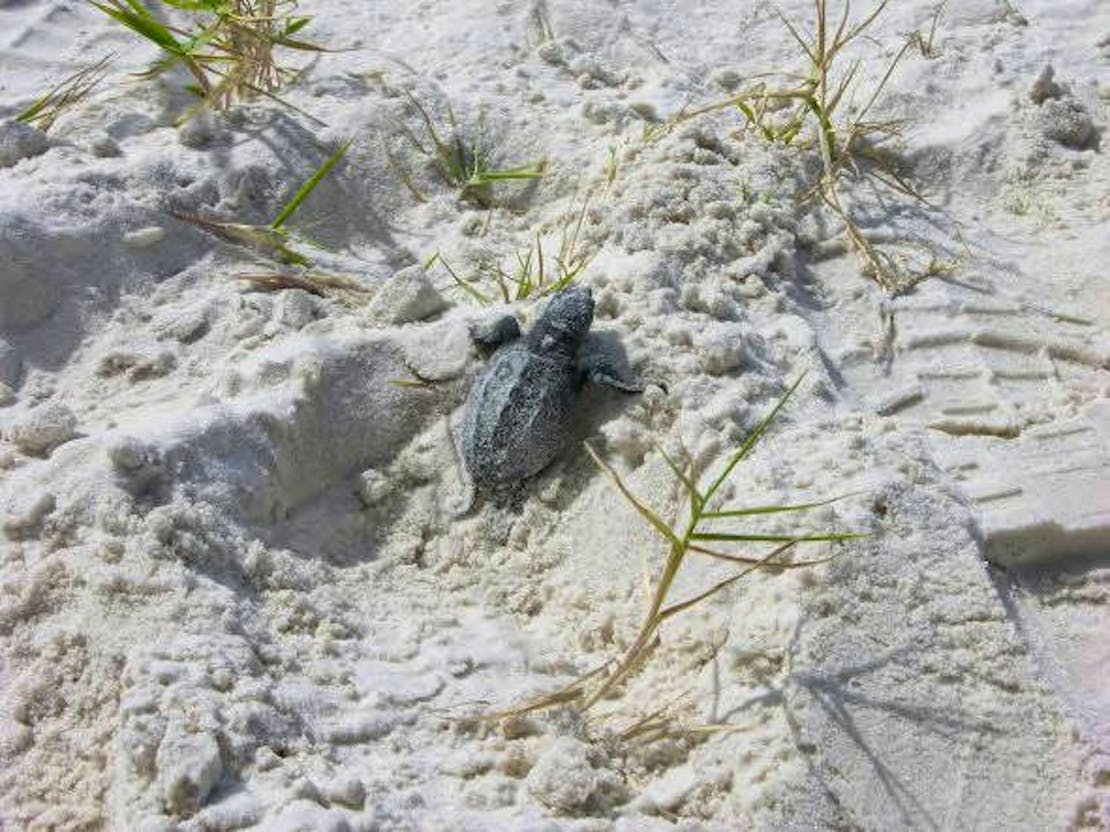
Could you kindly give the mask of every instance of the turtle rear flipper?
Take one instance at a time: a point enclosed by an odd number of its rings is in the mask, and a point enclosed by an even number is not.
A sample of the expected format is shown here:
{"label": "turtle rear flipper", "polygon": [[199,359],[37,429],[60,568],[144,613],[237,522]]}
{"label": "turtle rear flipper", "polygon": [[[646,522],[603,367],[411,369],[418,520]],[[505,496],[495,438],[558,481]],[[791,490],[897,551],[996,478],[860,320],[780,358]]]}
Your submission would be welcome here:
{"label": "turtle rear flipper", "polygon": [[455,431],[452,429],[449,416],[444,418],[448,442],[452,450],[456,465],[456,470],[462,489],[461,500],[458,505],[453,506],[445,501],[447,510],[452,520],[461,520],[473,516],[478,506],[477,489],[473,480],[469,473],[460,453],[456,440]]}

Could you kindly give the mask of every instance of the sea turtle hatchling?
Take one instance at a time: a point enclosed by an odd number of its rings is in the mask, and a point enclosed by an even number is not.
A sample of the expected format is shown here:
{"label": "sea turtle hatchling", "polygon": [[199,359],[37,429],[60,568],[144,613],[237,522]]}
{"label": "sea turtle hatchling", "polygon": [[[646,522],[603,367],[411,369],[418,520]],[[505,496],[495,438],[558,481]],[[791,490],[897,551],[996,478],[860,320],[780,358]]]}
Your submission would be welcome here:
{"label": "sea turtle hatchling", "polygon": [[553,295],[538,321],[523,338],[516,319],[508,315],[470,333],[477,345],[495,351],[486,369],[471,387],[459,436],[462,457],[476,492],[504,494],[513,490],[521,481],[540,472],[556,458],[570,438],[580,390],[586,380],[628,393],[643,393],[643,385],[620,378],[614,353],[597,348],[587,337],[593,320],[594,301],[588,287],[572,287]]}

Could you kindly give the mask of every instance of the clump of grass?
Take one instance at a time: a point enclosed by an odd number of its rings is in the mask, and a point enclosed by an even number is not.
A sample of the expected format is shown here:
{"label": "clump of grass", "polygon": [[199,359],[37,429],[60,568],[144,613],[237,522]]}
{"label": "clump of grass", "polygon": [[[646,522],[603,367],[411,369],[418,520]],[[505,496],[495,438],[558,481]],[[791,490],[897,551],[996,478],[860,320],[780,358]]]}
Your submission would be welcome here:
{"label": "clump of grass", "polygon": [[[799,544],[821,542],[836,543],[861,538],[861,534],[825,532],[814,533],[764,534],[721,530],[716,523],[765,515],[803,512],[828,504],[842,497],[811,502],[731,508],[716,508],[715,497],[759,443],[801,383],[800,377],[749,435],[716,477],[703,487],[692,461],[682,466],[664,453],[663,457],[689,500],[689,517],[683,524],[671,524],[633,492],[618,475],[587,443],[587,451],[617,489],[668,546],[667,556],[650,592],[649,604],[636,637],[619,660],[590,672],[563,689],[499,716],[524,713],[564,706],[575,706],[584,711],[611,694],[643,665],[657,644],[660,630],[668,620],[700,604],[759,569],[781,570],[803,568],[826,562],[829,558],[797,562],[783,562],[782,556]],[[742,567],[738,572],[683,600],[671,601],[671,594],[683,566],[691,556],[707,557]],[[771,551],[753,556],[720,550],[719,544],[771,544]]]}
{"label": "clump of grass", "polygon": [[[915,271],[909,260],[886,250],[867,236],[846,203],[844,192],[848,179],[866,177],[905,198],[924,203],[924,198],[899,168],[896,155],[883,148],[884,141],[900,138],[904,124],[898,120],[875,120],[868,118],[899,64],[915,46],[925,58],[935,56],[934,39],[942,4],[936,8],[928,36],[915,32],[907,36],[874,87],[865,94],[864,104],[849,115],[844,113],[857,90],[862,61],[844,57],[850,46],[869,37],[868,32],[887,7],[890,0],[882,0],[857,22],[850,22],[850,4],[845,2],[838,22],[831,19],[827,0],[814,0],[813,31],[808,34],[780,13],[780,18],[808,64],[805,73],[769,72],[728,99],[678,114],[670,125],[714,112],[735,109],[748,127],[768,142],[803,148],[816,148],[821,160],[821,176],[805,199],[818,198],[841,222],[850,245],[863,262],[865,273],[891,294],[903,293],[922,279],[945,270],[932,256],[926,268]],[[779,86],[768,78],[785,81]]]}
{"label": "clump of grass", "polygon": [[114,56],[109,55],[67,77],[15,117],[18,121],[37,128],[43,133],[47,133],[62,114],[83,101],[104,78]]}
{"label": "clump of grass", "polygon": [[314,261],[293,247],[298,239],[284,228],[308,197],[345,157],[353,143],[352,138],[342,142],[284,205],[271,223],[264,225],[237,223],[170,210],[171,215],[225,241],[247,248],[281,264],[298,267],[304,270],[299,274],[289,274],[280,271],[238,275],[240,279],[248,281],[261,290],[273,291],[289,288],[301,288],[321,296],[331,289],[341,293],[362,293],[365,289],[356,281],[311,270]]}
{"label": "clump of grass", "polygon": [[[480,114],[476,128],[469,132],[460,128],[452,108],[448,107],[448,131],[439,129],[426,108],[409,91],[403,93],[420,118],[423,137],[407,127],[402,128],[402,135],[419,154],[429,160],[433,168],[446,184],[458,190],[461,198],[483,208],[494,207],[494,186],[500,183],[542,178],[546,169],[546,162],[541,160],[528,164],[510,167],[497,167],[494,161],[494,154],[485,136],[484,123],[484,112]],[[427,201],[428,197],[398,160],[391,156],[390,160],[402,181],[419,201]]]}
{"label": "clump of grass", "polygon": [[276,90],[295,75],[295,71],[276,62],[275,49],[314,52],[329,51],[322,47],[296,37],[310,22],[310,17],[296,15],[297,0],[161,0],[162,5],[185,15],[188,22],[182,27],[161,22],[144,0],[87,0],[91,5],[161,50],[165,55],[138,77],[150,80],[180,65],[191,75],[193,82],[186,88],[199,97],[201,108],[223,110],[236,101],[259,95],[271,98],[308,117],[313,117],[274,95]]}
{"label": "clump of grass", "polygon": [[557,249],[553,256],[545,247],[543,237],[537,231],[532,244],[515,252],[508,268],[494,258],[488,258],[479,263],[473,275],[465,280],[440,253],[436,253],[424,264],[427,270],[439,263],[451,277],[455,285],[481,306],[489,305],[498,299],[506,303],[535,299],[559,292],[573,284],[581,275],[590,261],[590,256],[579,247],[579,236],[588,206],[588,198],[576,216],[571,216],[562,227]]}

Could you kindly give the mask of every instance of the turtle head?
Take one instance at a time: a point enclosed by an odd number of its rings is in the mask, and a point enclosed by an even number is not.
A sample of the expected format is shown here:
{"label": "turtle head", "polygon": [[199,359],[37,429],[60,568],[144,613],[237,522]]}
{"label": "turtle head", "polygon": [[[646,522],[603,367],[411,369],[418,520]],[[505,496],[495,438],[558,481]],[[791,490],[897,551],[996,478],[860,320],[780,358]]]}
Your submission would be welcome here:
{"label": "turtle head", "polygon": [[590,288],[583,286],[573,286],[553,296],[529,336],[533,346],[544,352],[556,351],[572,354],[577,350],[589,331],[593,320],[594,302]]}

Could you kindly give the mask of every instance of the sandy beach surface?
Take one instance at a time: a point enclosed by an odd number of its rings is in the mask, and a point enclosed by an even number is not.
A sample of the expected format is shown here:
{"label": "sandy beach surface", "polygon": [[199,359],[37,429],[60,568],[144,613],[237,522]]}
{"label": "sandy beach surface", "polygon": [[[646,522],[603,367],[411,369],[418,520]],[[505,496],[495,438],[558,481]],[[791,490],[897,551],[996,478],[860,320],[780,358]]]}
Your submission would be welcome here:
{"label": "sandy beach surface", "polygon": [[[1090,0],[891,1],[844,60],[860,60],[843,108],[858,113],[881,85],[868,119],[899,124],[882,159],[926,201],[895,192],[860,170],[845,170],[843,196],[863,233],[924,279],[893,292],[872,279],[836,215],[813,194],[822,160],[812,136],[770,142],[734,107],[675,122],[777,71],[809,71],[783,17],[812,34],[813,3],[546,0],[542,2],[302,0],[303,38],[338,51],[286,55],[300,74],[270,98],[181,119],[193,102],[180,69],[148,82],[135,78],[159,52],[89,4],[59,0],[0,0],[0,828],[7,830],[543,830],[1110,830],[1110,2]],[[586,386],[566,448],[509,503],[472,494],[456,447],[469,389],[489,360],[470,344],[469,329],[508,311],[534,324],[547,298],[500,302],[492,263],[511,273],[539,246],[549,274],[574,263],[596,302],[594,332],[620,346],[642,395]],[[688,510],[665,453],[712,476],[803,374],[798,390],[719,496],[723,508],[835,501],[806,512],[754,515],[719,528],[768,534],[861,533],[848,542],[800,544],[783,557],[814,567],[756,571],[665,622],[637,670],[586,712],[574,704],[499,717],[618,660],[635,640],[668,547],[586,452],[585,441],[633,492],[669,519]],[[241,275],[275,273],[273,257],[210,235],[187,217],[266,226],[342,140],[354,143],[285,226],[316,272],[344,276],[349,288],[264,290]],[[477,139],[497,168],[544,163],[544,175],[462,195],[430,165],[428,122]],[[111,53],[106,78],[44,134],[14,119],[54,83]],[[691,553],[671,595],[687,599],[738,572],[737,564]],[[882,87],[889,63],[913,31],[923,33]]]}

